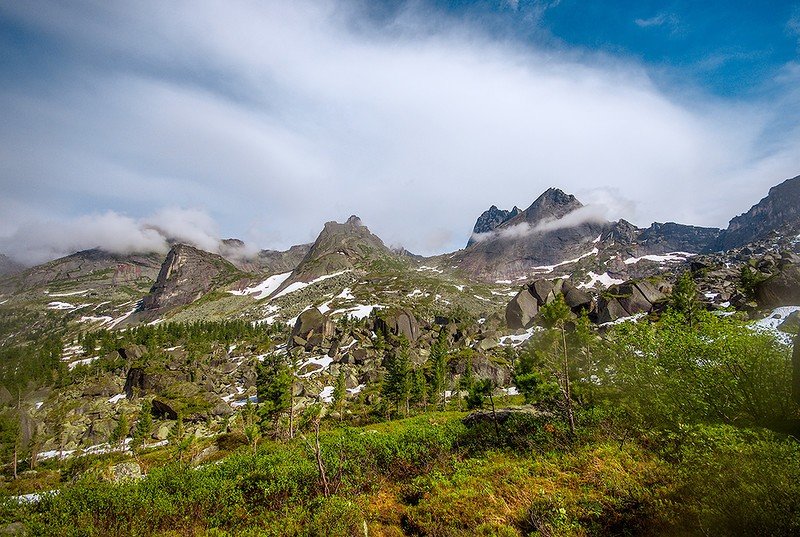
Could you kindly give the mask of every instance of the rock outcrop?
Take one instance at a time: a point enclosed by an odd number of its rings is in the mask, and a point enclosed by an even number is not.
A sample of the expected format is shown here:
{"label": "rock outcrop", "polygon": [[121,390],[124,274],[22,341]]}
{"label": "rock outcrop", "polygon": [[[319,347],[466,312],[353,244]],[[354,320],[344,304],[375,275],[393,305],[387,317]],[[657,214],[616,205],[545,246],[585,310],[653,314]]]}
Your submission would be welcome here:
{"label": "rock outcrop", "polygon": [[164,311],[189,304],[197,300],[210,291],[221,286],[231,283],[244,276],[239,270],[223,257],[183,244],[179,244],[172,247],[162,265],[156,281],[147,296],[142,300],[141,311]]}
{"label": "rock outcrop", "polygon": [[516,216],[522,211],[516,206],[510,211],[498,209],[494,204],[490,208],[479,216],[476,222],[471,235],[467,243],[467,247],[476,242],[485,234],[490,232],[507,221]]}
{"label": "rock outcrop", "polygon": [[800,227],[800,176],[788,180],[770,189],[767,196],[745,213],[734,218],[730,221],[727,229],[723,231],[716,245],[716,250],[727,250],[731,248],[739,247],[765,237],[771,232],[784,228],[789,228],[795,231]]}
{"label": "rock outcrop", "polygon": [[789,305],[800,305],[800,264],[793,264],[784,267],[778,272],[758,284],[755,289],[755,296],[758,303],[762,308],[772,308]]}

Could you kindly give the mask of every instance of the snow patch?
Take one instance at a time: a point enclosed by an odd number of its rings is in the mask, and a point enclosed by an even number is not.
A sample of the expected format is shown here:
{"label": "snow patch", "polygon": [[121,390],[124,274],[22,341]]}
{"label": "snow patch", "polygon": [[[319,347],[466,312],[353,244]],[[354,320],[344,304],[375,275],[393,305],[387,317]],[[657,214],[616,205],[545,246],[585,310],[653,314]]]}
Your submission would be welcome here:
{"label": "snow patch", "polygon": [[607,288],[609,286],[623,283],[623,280],[614,278],[610,276],[607,272],[602,274],[597,274],[591,271],[587,273],[590,279],[590,281],[583,283],[577,285],[578,288],[592,288],[598,283]]}
{"label": "snow patch", "polygon": [[333,403],[333,395],[335,388],[334,386],[325,386],[318,396],[319,400],[324,403]]}
{"label": "snow patch", "polygon": [[640,261],[644,260],[662,263],[667,262],[680,262],[684,261],[689,257],[695,256],[695,254],[684,252],[674,252],[661,255],[647,255],[639,257],[632,257],[624,260],[625,265],[635,264]]}
{"label": "snow patch", "polygon": [[126,398],[126,394],[125,393],[121,393],[110,398],[108,400],[109,403],[115,404],[122,400]]}
{"label": "snow patch", "polygon": [[415,270],[418,272],[428,271],[443,274],[443,270],[438,269],[434,267],[422,265]]}
{"label": "snow patch", "polygon": [[291,284],[279,293],[272,297],[273,299],[281,297],[309,286],[346,273],[351,271],[350,268],[342,271],[326,275],[321,276],[309,282],[295,282]]}
{"label": "snow patch", "polygon": [[357,305],[353,307],[344,309],[340,309],[333,312],[333,314],[345,314],[352,318],[360,320],[370,316],[373,310],[383,308],[383,305]]}
{"label": "snow patch", "polygon": [[349,394],[353,395],[357,394],[361,392],[365,386],[365,384],[360,384],[354,388],[350,388],[346,390]]}
{"label": "snow patch", "polygon": [[541,329],[537,327],[531,327],[522,334],[516,335],[503,336],[499,340],[500,345],[505,346],[510,346],[515,347],[520,345],[532,337],[534,333]]}
{"label": "snow patch", "polygon": [[57,301],[55,301],[47,304],[46,308],[53,310],[70,310],[75,309],[75,306],[69,303]]}
{"label": "snow patch", "polygon": [[765,318],[751,323],[751,326],[754,330],[771,333],[775,336],[775,338],[783,343],[788,345],[792,344],[793,335],[780,331],[778,328],[786,319],[790,315],[794,312],[800,311],[800,306],[784,306],[776,308]]}
{"label": "snow patch", "polygon": [[292,272],[288,272],[267,277],[267,279],[255,286],[246,288],[242,290],[237,290],[227,291],[231,294],[241,296],[251,296],[256,300],[261,300],[268,297],[273,293],[291,276]]}
{"label": "snow patch", "polygon": [[[593,255],[597,255],[599,252],[598,248],[595,247],[590,251],[576,258],[568,260],[552,265],[532,267],[531,270],[538,272],[544,272],[546,273],[553,272],[554,269],[561,266],[570,264],[575,263],[585,258]],[[525,277],[520,279],[526,279]]]}
{"label": "snow patch", "polygon": [[313,375],[321,372],[327,370],[333,361],[334,359],[325,355],[318,357],[309,359],[298,366],[298,371],[310,365],[316,365],[321,366],[299,376],[297,378],[307,378]]}

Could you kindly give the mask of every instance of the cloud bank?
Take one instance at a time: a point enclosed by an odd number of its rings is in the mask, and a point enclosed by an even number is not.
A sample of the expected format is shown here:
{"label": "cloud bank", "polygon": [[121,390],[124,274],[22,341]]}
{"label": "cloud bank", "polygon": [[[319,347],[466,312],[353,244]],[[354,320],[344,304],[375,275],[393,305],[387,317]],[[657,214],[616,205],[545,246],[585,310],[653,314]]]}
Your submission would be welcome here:
{"label": "cloud bank", "polygon": [[[369,18],[363,3],[298,2],[271,1],[92,3],[83,6],[41,1],[5,3],[0,13],[61,50],[56,66],[41,59],[11,76],[0,89],[4,120],[0,125],[0,174],[5,200],[0,201],[0,247],[20,259],[40,259],[82,247],[151,248],[174,236],[210,249],[220,236],[236,236],[260,248],[283,248],[313,240],[324,222],[357,214],[388,244],[400,244],[417,253],[432,254],[459,248],[479,214],[489,206],[526,206],[549,186],[557,186],[589,204],[599,190],[621,193],[609,219],[624,217],[641,226],[664,220],[720,227],[765,195],[769,187],[800,171],[800,137],[796,124],[770,137],[781,117],[785,93],[743,102],[714,98],[697,89],[657,87],[646,68],[633,59],[492,37],[472,23],[452,19],[415,3],[386,19]],[[197,214],[172,212],[175,205],[201,208]]]}

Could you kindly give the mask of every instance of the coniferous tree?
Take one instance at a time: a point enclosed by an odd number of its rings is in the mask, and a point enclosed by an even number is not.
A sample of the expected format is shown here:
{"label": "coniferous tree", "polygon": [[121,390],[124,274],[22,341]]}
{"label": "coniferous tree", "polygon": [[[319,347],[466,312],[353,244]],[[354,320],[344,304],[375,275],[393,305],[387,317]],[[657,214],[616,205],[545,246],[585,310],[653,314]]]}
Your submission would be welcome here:
{"label": "coniferous tree", "polygon": [[409,412],[412,382],[410,365],[409,348],[409,344],[406,338],[401,336],[400,349],[388,357],[386,364],[386,375],[383,383],[382,390],[383,395],[392,402],[397,410],[404,404],[406,416]]}
{"label": "coniferous tree", "polygon": [[340,413],[340,421],[342,412],[346,401],[346,382],[344,372],[340,370],[333,393],[333,409]]}
{"label": "coniferous tree", "polygon": [[136,448],[141,447],[149,436],[152,428],[152,403],[148,399],[142,402],[140,413],[132,439],[132,448]]}
{"label": "coniferous tree", "polygon": [[124,444],[124,441],[128,434],[129,428],[127,417],[124,413],[121,413],[116,425],[111,434],[109,441],[110,445],[117,445],[121,448]]}
{"label": "coniferous tree", "polygon": [[673,309],[683,315],[690,327],[694,326],[700,310],[700,304],[698,298],[698,294],[696,285],[690,271],[685,271],[677,280],[673,289],[671,299],[671,305]]}
{"label": "coniferous tree", "polygon": [[257,393],[259,404],[259,413],[262,418],[262,425],[273,422],[276,435],[278,431],[278,421],[281,415],[292,408],[292,395],[293,375],[288,365],[281,356],[268,356],[257,367]]}
{"label": "coniferous tree", "polygon": [[447,332],[443,327],[439,333],[437,340],[431,348],[430,362],[431,366],[430,377],[431,377],[430,390],[432,402],[439,404],[440,408],[444,410],[446,398],[446,384]]}
{"label": "coniferous tree", "polygon": [[563,296],[560,292],[553,301],[541,307],[539,314],[546,325],[550,328],[557,330],[560,336],[562,353],[559,365],[552,368],[553,373],[559,385],[564,403],[571,434],[575,435],[575,423],[569,369],[569,362],[566,335],[566,323],[572,317],[572,313]]}

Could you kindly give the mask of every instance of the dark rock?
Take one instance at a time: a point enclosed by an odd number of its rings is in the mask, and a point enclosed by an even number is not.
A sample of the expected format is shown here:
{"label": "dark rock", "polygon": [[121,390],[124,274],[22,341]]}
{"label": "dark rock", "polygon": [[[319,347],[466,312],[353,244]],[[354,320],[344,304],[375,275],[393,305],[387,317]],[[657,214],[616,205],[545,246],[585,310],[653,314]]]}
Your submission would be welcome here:
{"label": "dark rock", "polygon": [[334,334],[334,325],[328,316],[323,314],[316,308],[311,308],[301,313],[298,317],[292,330],[291,336],[291,340],[295,345],[313,348],[320,345]]}
{"label": "dark rock", "polygon": [[145,311],[162,311],[192,303],[214,288],[231,283],[244,276],[237,268],[219,255],[203,251],[184,244],[176,244],[169,252],[162,266],[157,279],[147,296],[143,299],[141,309]]}
{"label": "dark rock", "polygon": [[652,304],[666,300],[667,296],[663,293],[653,283],[643,280],[634,283],[639,292],[643,295],[646,300]]}
{"label": "dark rock", "polygon": [[493,204],[489,209],[480,215],[477,220],[473,229],[473,232],[467,244],[467,248],[476,241],[476,235],[488,233],[507,221],[516,216],[520,213],[520,209],[516,206],[510,211],[500,210]]}
{"label": "dark rock", "polygon": [[597,322],[601,324],[617,320],[617,319],[628,316],[628,312],[620,305],[616,298],[605,297],[601,296],[598,300],[597,307]]}
{"label": "dark rock", "polygon": [[591,311],[592,302],[592,296],[584,291],[577,288],[566,282],[562,285],[562,291],[565,301],[572,311],[577,313],[581,310]]}
{"label": "dark rock", "polygon": [[507,326],[512,329],[527,328],[533,325],[534,319],[538,312],[538,305],[537,301],[525,287],[510,301],[506,308],[505,317]]}
{"label": "dark rock", "polygon": [[554,299],[554,290],[555,286],[553,281],[541,279],[535,281],[528,286],[529,292],[536,300],[539,306],[547,304]]}
{"label": "dark rock", "polygon": [[163,401],[156,398],[152,402],[152,413],[155,418],[159,419],[163,419],[176,420],[178,416],[177,411],[168,403]]}
{"label": "dark rock", "polygon": [[652,305],[639,290],[637,286],[632,283],[624,283],[610,289],[616,296],[618,302],[630,316],[640,313],[646,313],[652,310]]}
{"label": "dark rock", "polygon": [[756,299],[759,305],[763,308],[773,308],[781,306],[794,305],[800,304],[800,265],[790,265],[771,277],[763,281],[756,285],[755,292]]}
{"label": "dark rock", "polygon": [[800,219],[800,175],[771,188],[767,196],[745,213],[734,218],[730,221],[727,230],[723,231],[717,245],[717,249],[726,250],[744,245],[765,237],[771,232],[788,225],[796,225]]}
{"label": "dark rock", "polygon": [[408,310],[403,309],[387,312],[383,312],[375,318],[374,327],[375,332],[381,331],[387,337],[391,335],[398,337],[403,336],[411,343],[416,343],[419,336],[419,325],[414,315]]}

